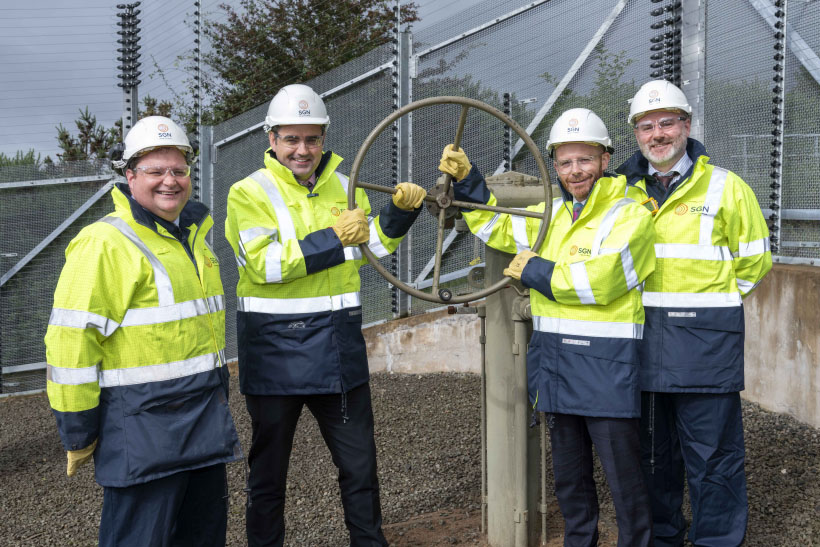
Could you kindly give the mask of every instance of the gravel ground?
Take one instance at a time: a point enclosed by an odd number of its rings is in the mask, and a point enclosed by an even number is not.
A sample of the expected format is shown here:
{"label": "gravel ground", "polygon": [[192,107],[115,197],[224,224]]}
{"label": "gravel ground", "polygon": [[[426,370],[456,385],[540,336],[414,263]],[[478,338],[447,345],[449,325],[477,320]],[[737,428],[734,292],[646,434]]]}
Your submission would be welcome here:
{"label": "gravel ground", "polygon": [[[372,377],[372,385],[385,531],[392,545],[484,545],[480,533],[479,377],[459,374],[401,375],[377,374]],[[90,465],[73,478],[64,476],[65,459],[44,394],[0,399],[0,544],[11,546],[50,545],[95,545],[103,491],[94,483]],[[820,432],[785,416],[764,411],[754,404],[744,403],[750,504],[751,510],[746,546],[820,546]],[[290,471],[286,512],[289,546],[335,546],[347,544],[334,468],[314,421],[307,410],[297,432]],[[227,545],[244,545],[243,466],[239,463],[228,465],[231,499]],[[599,468],[597,472],[602,504],[602,546],[615,545],[616,532],[611,503]],[[231,404],[245,450],[249,448],[250,424],[234,379]],[[550,500],[548,545],[561,545],[561,526],[554,500]]]}

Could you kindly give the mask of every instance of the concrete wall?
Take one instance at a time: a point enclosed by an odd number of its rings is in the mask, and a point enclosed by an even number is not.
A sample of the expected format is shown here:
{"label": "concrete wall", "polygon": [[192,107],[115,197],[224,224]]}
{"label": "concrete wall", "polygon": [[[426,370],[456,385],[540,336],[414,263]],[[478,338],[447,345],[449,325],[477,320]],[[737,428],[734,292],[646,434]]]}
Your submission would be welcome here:
{"label": "concrete wall", "polygon": [[[773,270],[746,301],[746,389],[743,396],[767,409],[787,414],[820,429],[820,268],[776,264]],[[390,322],[364,329],[371,370],[403,373],[452,372],[480,373],[479,318],[474,315],[447,315],[445,310]]]}
{"label": "concrete wall", "polygon": [[439,372],[462,372],[481,373],[480,321],[477,316],[464,314],[448,315],[446,310],[434,312],[393,321],[364,329],[364,335],[366,339],[369,365],[372,372],[420,373]]}
{"label": "concrete wall", "polygon": [[744,397],[770,410],[789,414],[802,421],[820,429],[820,267],[775,264],[773,269],[756,290],[745,300],[746,326],[746,377]]}

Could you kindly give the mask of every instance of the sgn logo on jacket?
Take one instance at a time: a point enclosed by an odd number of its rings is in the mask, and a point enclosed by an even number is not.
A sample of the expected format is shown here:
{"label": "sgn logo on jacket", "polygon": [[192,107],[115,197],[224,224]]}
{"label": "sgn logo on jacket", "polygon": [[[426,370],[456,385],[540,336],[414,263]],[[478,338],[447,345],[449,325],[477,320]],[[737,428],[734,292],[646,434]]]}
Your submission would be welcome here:
{"label": "sgn logo on jacket", "polygon": [[709,205],[698,204],[694,204],[690,205],[682,203],[675,207],[674,211],[675,215],[682,216],[687,214],[699,216],[705,215],[709,215],[710,209]]}

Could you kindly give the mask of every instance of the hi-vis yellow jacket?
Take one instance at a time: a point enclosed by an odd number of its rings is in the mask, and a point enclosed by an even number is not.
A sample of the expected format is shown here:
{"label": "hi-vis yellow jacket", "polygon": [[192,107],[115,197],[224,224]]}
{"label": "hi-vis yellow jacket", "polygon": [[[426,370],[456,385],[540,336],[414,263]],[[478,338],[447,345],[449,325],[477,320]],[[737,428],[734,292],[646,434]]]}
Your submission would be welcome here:
{"label": "hi-vis yellow jacket", "polygon": [[[646,329],[641,350],[642,390],[665,392],[732,392],[744,389],[744,319],[742,301],[762,280],[772,266],[768,228],[752,189],[733,172],[711,165],[702,144],[689,138],[687,152],[694,161],[691,171],[682,175],[682,181],[667,194],[653,220],[657,234],[655,272],[647,279],[643,299],[646,312]],[[647,160],[638,152],[617,169],[630,181],[630,195],[639,200],[646,199]]]}
{"label": "hi-vis yellow jacket", "polygon": [[[362,318],[359,269],[365,263],[359,247],[343,247],[331,228],[347,205],[348,178],[335,170],[343,159],[331,152],[325,152],[316,171],[317,181],[312,192],[297,182],[292,172],[276,160],[271,149],[265,153],[265,167],[233,185],[229,193],[225,234],[235,254],[239,270],[237,328],[241,392],[246,394],[269,395],[344,393],[368,381],[369,376],[364,341],[361,331]],[[420,210],[403,211],[391,203],[370,223],[370,249],[380,258],[395,250]],[[363,190],[357,188],[356,199],[358,207],[370,214],[370,204]]]}
{"label": "hi-vis yellow jacket", "polygon": [[227,402],[228,369],[224,365],[224,302],[218,260],[204,238],[214,223],[204,205],[189,201],[180,217],[180,228],[188,231],[188,249],[130,197],[128,186],[120,183],[112,192],[116,211],[83,229],[67,248],[65,263],[54,296],[54,304],[45,338],[47,362],[47,391],[65,450],[82,449],[98,439],[94,456],[96,478],[100,485],[118,487],[134,485],[182,471],[239,459],[240,448]]}
{"label": "hi-vis yellow jacket", "polygon": [[[530,292],[534,329],[527,356],[528,382],[531,402],[538,411],[605,417],[637,417],[640,413],[640,392],[638,382],[638,345],[643,332],[644,316],[640,292],[641,284],[654,269],[654,234],[650,212],[626,196],[626,178],[604,176],[596,182],[578,219],[572,223],[572,198],[567,192],[552,202],[552,217],[545,242],[523,270],[521,282],[534,290]],[[516,253],[532,247],[540,227],[540,220],[483,211],[462,211],[472,232],[490,246],[503,252]],[[474,167],[469,175],[454,186],[457,199],[496,205],[496,199],[488,190],[480,173]],[[540,212],[545,209],[542,203],[526,209]]]}

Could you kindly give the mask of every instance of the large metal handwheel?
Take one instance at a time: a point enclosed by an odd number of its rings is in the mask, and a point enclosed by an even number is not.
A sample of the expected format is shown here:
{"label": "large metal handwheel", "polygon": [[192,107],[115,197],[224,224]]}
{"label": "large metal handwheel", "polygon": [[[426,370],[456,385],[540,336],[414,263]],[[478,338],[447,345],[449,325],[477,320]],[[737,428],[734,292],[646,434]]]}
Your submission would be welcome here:
{"label": "large metal handwheel", "polygon": [[489,211],[542,219],[541,226],[532,249],[538,249],[545,239],[550,219],[552,195],[548,170],[537,146],[524,129],[504,113],[481,101],[457,96],[441,96],[416,101],[407,105],[388,116],[373,129],[361,146],[352,165],[348,190],[348,206],[354,209],[356,187],[391,194],[397,193],[394,188],[360,182],[358,178],[361,165],[369,149],[383,131],[404,115],[427,106],[443,104],[461,104],[462,108],[453,145],[454,149],[459,149],[469,107],[475,108],[493,116],[512,128],[524,142],[535,159],[545,191],[545,207],[542,213],[461,201],[452,199],[451,185],[452,179],[449,175],[445,176],[444,182],[433,191],[429,191],[424,201],[433,202],[436,206],[427,209],[438,213],[438,228],[435,261],[431,291],[428,293],[412,287],[401,281],[384,268],[366,244],[360,245],[362,252],[381,275],[396,287],[413,296],[427,301],[441,303],[462,303],[481,299],[508,285],[511,279],[505,276],[488,287],[469,294],[453,295],[449,289],[439,289],[439,284],[445,224],[460,208]]}

